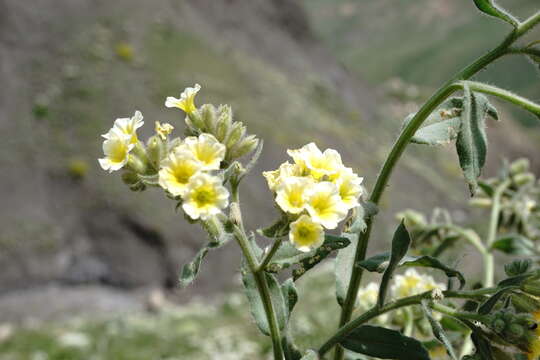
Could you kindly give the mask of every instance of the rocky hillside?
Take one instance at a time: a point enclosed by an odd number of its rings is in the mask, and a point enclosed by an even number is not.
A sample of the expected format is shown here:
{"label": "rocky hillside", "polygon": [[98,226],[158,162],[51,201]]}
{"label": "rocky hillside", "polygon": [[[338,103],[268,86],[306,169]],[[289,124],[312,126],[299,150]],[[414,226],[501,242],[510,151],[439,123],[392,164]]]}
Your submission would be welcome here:
{"label": "rocky hillside", "polygon": [[[388,96],[384,89],[371,86],[357,74],[350,73],[315,36],[305,11],[295,0],[160,0],[151,2],[140,0],[45,0],[31,3],[7,0],[0,2],[0,130],[3,140],[0,144],[0,196],[2,203],[0,218],[0,292],[6,296],[15,291],[37,289],[49,284],[60,286],[98,284],[130,289],[148,286],[175,288],[178,269],[205,242],[204,235],[173,211],[173,205],[159,192],[131,193],[116,176],[108,176],[99,168],[96,159],[102,155],[99,135],[105,132],[115,118],[130,116],[136,109],[141,110],[147,123],[144,132],[150,133],[155,120],[172,122],[180,132],[183,124],[179,112],[164,109],[165,96],[177,96],[183,88],[197,82],[203,86],[200,102],[231,103],[238,119],[265,140],[265,152],[243,195],[249,224],[269,223],[274,215],[270,195],[259,172],[276,167],[285,157],[285,150],[316,139],[322,147],[336,147],[365,177],[368,188],[372,184],[378,168],[400,126],[401,119],[427,95],[428,87],[410,97]],[[432,155],[421,149],[413,149],[391,183],[394,200],[384,205],[389,214],[406,206],[426,209],[438,205],[455,207],[467,198],[452,151],[439,151]],[[231,287],[237,259],[234,243],[210,256],[194,289],[199,293],[210,293]],[[503,122],[490,131],[498,149],[489,161],[495,165],[502,154],[521,155],[535,152],[534,140],[512,122]],[[390,16],[394,11],[390,6],[383,11]]]}

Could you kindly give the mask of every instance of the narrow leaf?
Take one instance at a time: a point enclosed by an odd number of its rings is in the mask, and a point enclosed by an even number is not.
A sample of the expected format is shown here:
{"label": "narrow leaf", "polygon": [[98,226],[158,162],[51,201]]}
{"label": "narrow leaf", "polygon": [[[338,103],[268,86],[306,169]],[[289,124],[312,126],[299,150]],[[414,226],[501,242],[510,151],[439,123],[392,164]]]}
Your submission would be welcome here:
{"label": "narrow leaf", "polygon": [[400,262],[407,252],[411,243],[411,239],[403,221],[402,221],[394,234],[390,258],[389,263],[383,275],[379,291],[377,303],[379,307],[383,306],[385,299],[388,286],[394,271],[398,266]]}
{"label": "narrow leaf", "polygon": [[351,243],[347,238],[326,234],[324,243],[320,247],[315,250],[315,254],[307,258],[302,259],[299,263],[299,267],[293,271],[293,277],[294,281],[295,281],[308,271],[318,264],[334,251],[340,249],[347,247]]}
{"label": "narrow leaf", "polygon": [[[487,137],[485,131],[485,115],[487,111],[487,103],[481,98],[477,98],[475,94],[471,92],[468,86],[464,86],[464,93],[463,110],[461,116],[461,126],[456,143],[456,147],[460,163],[465,179],[469,185],[471,195],[475,194],[477,187],[477,179],[480,175],[486,160],[487,152]],[[476,100],[481,99],[481,101]]]}
{"label": "narrow leaf", "polygon": [[[259,289],[260,284],[259,281],[251,272],[243,271],[243,275],[242,277],[244,288],[250,307],[251,313],[257,325],[262,333],[269,336],[270,334],[270,329],[263,301],[260,296]],[[287,322],[287,316],[288,312],[281,289],[275,277],[270,274],[264,273],[263,274],[266,278],[271,301],[275,312],[279,328],[283,330]]]}
{"label": "narrow leaf", "polygon": [[434,335],[436,339],[440,341],[445,347],[449,356],[450,356],[452,360],[456,360],[458,359],[456,355],[452,346],[451,342],[446,335],[443,328],[439,322],[435,319],[430,308],[426,304],[423,300],[422,305],[423,311],[427,318],[430,324]]}
{"label": "narrow leaf", "polygon": [[[418,267],[427,267],[437,269],[445,272],[446,276],[450,278],[455,277],[460,281],[460,289],[465,285],[465,279],[459,271],[449,267],[436,258],[429,256],[406,256],[400,261],[398,266],[403,267],[409,266]],[[382,273],[388,267],[390,256],[388,253],[382,253],[357,263],[357,265],[371,272],[375,272]]]}
{"label": "narrow leaf", "polygon": [[351,277],[352,270],[354,267],[355,250],[358,243],[358,234],[349,234],[345,233],[344,235],[348,238],[351,243],[351,246],[344,249],[339,250],[336,257],[335,264],[336,292],[337,301],[340,306],[342,306],[345,300],[347,294],[349,282]]}
{"label": "narrow leaf", "polygon": [[484,315],[489,314],[494,307],[501,298],[508,292],[516,288],[512,286],[504,288],[503,288],[498,291],[482,304],[479,307],[477,312],[480,314]]}
{"label": "narrow leaf", "polygon": [[197,275],[199,271],[202,261],[207,254],[209,249],[206,245],[197,253],[192,261],[186,264],[182,267],[180,275],[180,279],[179,279],[181,287],[186,287],[192,283]]}
{"label": "narrow leaf", "polygon": [[500,19],[510,24],[514,27],[518,27],[519,23],[511,14],[501,7],[493,0],[473,0],[478,9],[484,13],[489,15]]}
{"label": "narrow leaf", "polygon": [[365,325],[359,327],[350,333],[340,344],[345,348],[351,351],[373,357],[384,359],[411,360],[411,359],[420,360],[430,360],[428,352],[419,341],[403,335],[398,331],[375,326]]}

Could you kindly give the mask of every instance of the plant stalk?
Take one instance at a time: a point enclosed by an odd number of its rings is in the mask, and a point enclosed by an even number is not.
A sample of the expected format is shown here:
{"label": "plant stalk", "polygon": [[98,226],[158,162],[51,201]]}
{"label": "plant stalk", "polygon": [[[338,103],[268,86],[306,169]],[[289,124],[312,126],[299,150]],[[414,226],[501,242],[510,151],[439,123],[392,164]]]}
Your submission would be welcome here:
{"label": "plant stalk", "polygon": [[[448,97],[460,87],[455,82],[467,80],[496,60],[509,53],[510,46],[518,39],[540,22],[540,10],[517,27],[495,48],[484,55],[456,74],[438,89],[419,110],[400,134],[384,163],[376,181],[369,200],[377,205],[383,195],[395,166],[404,152],[411,139],[429,115]],[[354,267],[351,274],[346,298],[342,307],[339,326],[343,327],[351,318],[356,298],[363,274],[363,269],[359,267]],[[354,264],[365,259],[374,217],[370,217],[366,222],[367,228],[365,232],[359,235],[359,239],[355,253]],[[342,348],[337,346],[334,360],[342,360],[345,356]]]}

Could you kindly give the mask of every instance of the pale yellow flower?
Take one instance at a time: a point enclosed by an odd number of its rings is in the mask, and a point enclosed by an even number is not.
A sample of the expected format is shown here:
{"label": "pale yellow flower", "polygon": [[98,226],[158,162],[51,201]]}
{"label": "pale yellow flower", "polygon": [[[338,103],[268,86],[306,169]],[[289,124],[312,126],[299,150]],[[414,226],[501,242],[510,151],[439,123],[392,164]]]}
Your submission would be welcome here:
{"label": "pale yellow flower", "polygon": [[[139,111],[135,111],[134,116],[130,118],[119,118],[115,120],[113,128],[117,129],[124,134],[129,135],[131,143],[136,143],[138,140],[136,132],[138,128],[142,127],[144,123],[142,113]],[[109,133],[102,136],[107,139],[109,137]]]}
{"label": "pale yellow flower", "polygon": [[189,182],[183,197],[183,202],[182,206],[186,214],[193,219],[199,219],[206,220],[212,216],[219,214],[221,210],[227,207],[229,194],[228,190],[223,186],[220,178],[201,172],[192,177]]}
{"label": "pale yellow flower", "polygon": [[169,123],[165,123],[161,124],[159,121],[155,121],[155,131],[158,136],[163,140],[165,140],[169,134],[173,131],[174,127],[170,124]]}
{"label": "pale yellow flower", "polygon": [[122,132],[118,129],[114,128],[104,135],[105,139],[103,143],[103,150],[105,157],[100,159],[98,159],[99,163],[104,170],[111,172],[119,170],[125,166],[129,159],[129,153],[135,145],[131,143],[131,136]]}
{"label": "pale yellow flower", "polygon": [[325,176],[329,178],[337,174],[343,166],[340,154],[335,150],[331,149],[327,149],[322,153],[315,143],[309,143],[301,148],[294,150],[288,150],[287,152],[294,160],[296,164],[306,168],[315,179],[320,179]]}
{"label": "pale yellow flower", "polygon": [[291,223],[289,235],[290,242],[299,250],[303,252],[308,252],[321,246],[324,241],[324,231],[321,225],[315,222],[307,215],[301,215],[295,222]]}
{"label": "pale yellow flower", "polygon": [[160,186],[175,196],[183,196],[190,180],[193,176],[201,170],[201,164],[193,157],[191,153],[184,151],[172,151],[167,158],[162,164],[162,167],[159,172],[159,182]]}
{"label": "pale yellow flower", "polygon": [[288,213],[295,214],[302,212],[305,208],[307,197],[306,192],[314,183],[312,179],[305,177],[298,177],[292,176],[283,179],[277,188],[276,194],[276,202],[282,210]]}
{"label": "pale yellow flower", "polygon": [[286,162],[281,164],[279,168],[275,170],[263,172],[263,175],[267,181],[268,186],[270,190],[275,191],[280,183],[285,179],[292,176],[302,176],[302,169],[298,164],[293,164]]}
{"label": "pale yellow flower", "polygon": [[442,290],[446,287],[443,284],[435,282],[432,276],[420,274],[414,269],[409,269],[402,275],[396,275],[394,283],[391,290],[394,298],[399,298],[416,295],[427,291],[436,289],[437,288]]}
{"label": "pale yellow flower", "polygon": [[181,151],[186,151],[191,152],[196,160],[200,162],[203,169],[206,170],[216,170],[220,168],[221,161],[224,159],[226,151],[226,146],[222,144],[211,134],[204,133],[196,137],[187,137],[181,145],[177,148]]}
{"label": "pale yellow flower", "polygon": [[344,202],[348,209],[350,209],[358,206],[359,202],[358,200],[361,195],[363,190],[361,184],[363,179],[354,173],[351,168],[345,168],[340,173],[339,177],[334,181],[339,189],[339,193],[343,202]]}
{"label": "pale yellow flower", "polygon": [[333,229],[337,227],[338,223],[346,217],[348,210],[346,206],[341,199],[338,188],[334,183],[324,181],[315,184],[308,189],[306,208],[312,219],[328,229]]}
{"label": "pale yellow flower", "polygon": [[194,98],[201,88],[201,87],[198,83],[193,87],[188,87],[183,91],[178,99],[173,97],[167,97],[165,104],[166,107],[170,108],[175,107],[179,108],[188,114],[192,113],[197,109],[194,103]]}

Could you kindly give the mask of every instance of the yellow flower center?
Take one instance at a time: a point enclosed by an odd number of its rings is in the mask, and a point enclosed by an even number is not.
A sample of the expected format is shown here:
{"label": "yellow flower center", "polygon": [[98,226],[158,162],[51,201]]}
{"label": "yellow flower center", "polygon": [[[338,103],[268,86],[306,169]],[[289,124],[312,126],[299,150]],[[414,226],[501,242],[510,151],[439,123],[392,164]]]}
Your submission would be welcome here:
{"label": "yellow flower center", "polygon": [[108,156],[111,162],[115,162],[118,163],[123,162],[127,154],[127,147],[125,143],[121,141],[116,141],[113,146],[110,153]]}
{"label": "yellow flower center", "polygon": [[206,186],[200,188],[196,190],[196,194],[194,195],[194,199],[198,207],[202,207],[206,206],[215,202],[216,194],[212,186]]}

